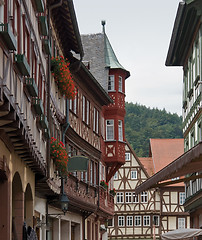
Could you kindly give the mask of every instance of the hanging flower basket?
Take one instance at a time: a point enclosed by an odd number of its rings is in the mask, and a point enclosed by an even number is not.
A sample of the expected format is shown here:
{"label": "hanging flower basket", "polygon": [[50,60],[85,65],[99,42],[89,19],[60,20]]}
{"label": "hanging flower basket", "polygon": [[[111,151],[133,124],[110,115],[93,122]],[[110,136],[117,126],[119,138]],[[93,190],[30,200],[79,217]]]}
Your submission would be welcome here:
{"label": "hanging flower basket", "polygon": [[103,180],[102,181],[101,179],[100,184],[103,188],[107,190],[108,188],[108,183]]}
{"label": "hanging flower basket", "polygon": [[64,145],[63,142],[60,141],[55,138],[52,137],[51,139],[50,146],[50,156],[51,158],[54,162],[56,166],[56,168],[60,175],[67,175],[67,169],[68,155],[67,153]]}
{"label": "hanging flower basket", "polygon": [[111,189],[110,189],[109,193],[113,196],[117,195],[116,194],[116,192],[115,188]]}
{"label": "hanging flower basket", "polygon": [[67,59],[66,59],[62,56],[54,58],[53,56],[51,59],[51,71],[55,81],[57,83],[60,93],[69,99],[73,99],[75,98],[77,93],[76,90],[72,75],[69,69],[69,66],[70,64]]}

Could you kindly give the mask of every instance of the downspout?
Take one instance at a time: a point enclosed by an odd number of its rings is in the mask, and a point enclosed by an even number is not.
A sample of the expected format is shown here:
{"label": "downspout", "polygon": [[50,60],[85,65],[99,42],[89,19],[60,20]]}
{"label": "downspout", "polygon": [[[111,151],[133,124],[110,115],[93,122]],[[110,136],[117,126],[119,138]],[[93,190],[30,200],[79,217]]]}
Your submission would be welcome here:
{"label": "downspout", "polygon": [[[49,124],[50,122],[50,81],[51,63],[51,59],[50,55],[48,55],[47,78],[48,79],[47,84],[47,118]],[[50,26],[51,12],[53,9],[58,7],[62,5],[62,0],[60,0],[60,2],[49,7],[48,10],[48,25],[49,29],[48,34],[48,39],[50,43],[51,37],[51,31]],[[47,177],[49,180],[50,176],[50,139],[48,139],[47,144],[46,152],[47,156]],[[46,224],[48,224],[48,201],[46,201]],[[48,231],[46,228],[46,240],[48,240]]]}

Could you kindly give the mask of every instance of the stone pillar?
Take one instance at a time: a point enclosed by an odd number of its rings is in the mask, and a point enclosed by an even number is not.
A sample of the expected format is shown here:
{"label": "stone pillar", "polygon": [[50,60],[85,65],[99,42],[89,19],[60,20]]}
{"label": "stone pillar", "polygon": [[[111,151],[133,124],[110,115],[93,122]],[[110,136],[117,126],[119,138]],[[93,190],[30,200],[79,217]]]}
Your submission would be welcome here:
{"label": "stone pillar", "polygon": [[13,210],[14,216],[13,214],[14,219],[13,222],[14,226],[13,227],[13,231],[15,228],[17,235],[17,236],[19,240],[22,239],[23,233],[24,215],[24,193],[22,192],[17,192],[14,197],[13,202]]}
{"label": "stone pillar", "polygon": [[0,204],[0,234],[1,234],[0,238],[3,239],[11,239],[10,234],[10,225],[11,221],[10,220],[10,186],[8,180],[7,180],[2,183],[0,181]]}

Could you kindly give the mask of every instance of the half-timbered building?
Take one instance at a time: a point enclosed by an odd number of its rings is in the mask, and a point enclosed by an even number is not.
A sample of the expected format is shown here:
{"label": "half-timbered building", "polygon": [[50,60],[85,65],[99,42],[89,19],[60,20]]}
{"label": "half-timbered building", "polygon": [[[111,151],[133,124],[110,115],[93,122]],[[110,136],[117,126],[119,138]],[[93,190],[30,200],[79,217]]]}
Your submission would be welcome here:
{"label": "half-timbered building", "polygon": [[142,191],[149,188],[157,187],[171,183],[170,179],[175,178],[175,182],[185,182],[185,191],[186,195],[184,207],[185,207],[185,211],[189,212],[191,221],[190,224],[192,228],[200,228],[202,225],[202,216],[201,212],[202,208],[201,201],[201,191],[202,187],[201,182],[201,176],[202,166],[201,162],[202,158],[202,130],[201,126],[202,116],[202,87],[201,75],[202,67],[201,63],[202,51],[202,35],[201,14],[202,6],[200,0],[193,0],[191,1],[185,0],[179,3],[168,52],[166,62],[166,66],[182,66],[183,74],[183,90],[182,109],[183,123],[184,145],[184,154],[179,157],[171,164],[165,167],[154,176],[149,179],[138,188],[138,191]]}
{"label": "half-timbered building", "polygon": [[[115,160],[112,165],[106,165],[102,152],[104,142],[106,138],[104,120],[104,106],[112,104],[112,98],[82,62],[83,50],[72,0],[63,0],[56,2],[52,0],[47,1],[41,0],[15,1],[4,0],[0,2],[0,192],[0,200],[1,204],[0,211],[0,230],[2,239],[21,239],[31,233],[41,239],[106,239],[104,228],[100,226],[113,216],[114,204],[114,198],[107,190],[100,186],[100,179],[109,181],[113,174],[113,170],[118,167]],[[68,59],[68,67],[74,80],[76,96],[70,100],[65,97],[53,73],[51,62],[51,59]],[[65,147],[69,156],[68,166],[71,171],[68,176],[61,176],[56,163],[51,157],[51,141],[52,137]],[[118,153],[118,146],[122,144],[117,140],[116,146],[113,150],[113,157],[118,156],[121,150],[121,161],[116,161],[124,163],[123,147]],[[123,68],[120,72],[123,78],[119,85],[123,90],[126,72]],[[68,207],[63,208],[64,213],[60,207],[64,196]],[[79,160],[76,165],[69,160],[77,156]],[[120,91],[122,107],[124,106],[124,93]],[[85,167],[81,167],[81,160],[87,160]],[[124,141],[124,130],[123,125],[120,133]],[[113,117],[118,122],[116,110]],[[123,110],[119,120],[123,122]],[[117,139],[118,130],[114,131]],[[73,51],[77,57],[72,55]],[[108,75],[105,81],[108,82]]]}
{"label": "half-timbered building", "polygon": [[[172,158],[180,154],[183,150],[183,139],[150,139],[150,156],[146,158],[138,158],[128,142],[126,147],[125,158],[126,162],[116,173],[114,177],[114,185],[116,190],[115,215],[113,219],[108,222],[109,239],[150,239],[159,238],[162,233],[178,228],[189,226],[189,217],[187,213],[184,213],[184,208],[183,206],[185,195],[183,183],[173,186],[164,187],[153,190],[144,191],[138,194],[135,193],[135,188],[145,181],[151,176],[155,174],[158,169],[172,161]],[[170,152],[172,148],[172,154]]]}

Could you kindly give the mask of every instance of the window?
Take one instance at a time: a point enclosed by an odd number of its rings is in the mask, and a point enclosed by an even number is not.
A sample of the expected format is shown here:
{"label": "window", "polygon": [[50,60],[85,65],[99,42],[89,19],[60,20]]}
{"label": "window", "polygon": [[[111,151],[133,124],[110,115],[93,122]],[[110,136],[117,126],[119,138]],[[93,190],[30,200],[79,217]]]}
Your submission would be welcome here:
{"label": "window", "polygon": [[185,218],[178,218],[178,229],[184,229],[185,227]]}
{"label": "window", "polygon": [[179,204],[182,205],[184,204],[185,200],[185,192],[180,192],[179,195]]}
{"label": "window", "polygon": [[129,226],[133,226],[133,216],[127,216],[126,221],[126,225]]}
{"label": "window", "polygon": [[198,124],[198,142],[202,141],[202,133],[201,120]]}
{"label": "window", "polygon": [[131,179],[137,179],[137,171],[135,170],[131,170]]}
{"label": "window", "polygon": [[108,91],[114,91],[115,89],[115,84],[113,83],[115,83],[114,79],[114,75],[109,75],[108,86]]}
{"label": "window", "polygon": [[116,194],[117,198],[117,203],[123,203],[123,192],[119,192]]}
{"label": "window", "polygon": [[118,216],[118,226],[124,226],[125,225],[125,221],[124,216]]}
{"label": "window", "polygon": [[147,192],[142,192],[141,195],[141,202],[143,203],[147,203],[148,199],[147,200],[148,196]]}
{"label": "window", "polygon": [[158,215],[154,215],[153,218],[153,225],[158,226],[159,226],[159,216]]}
{"label": "window", "polygon": [[4,3],[5,5],[4,1],[0,1],[0,23],[3,23],[4,21]]}
{"label": "window", "polygon": [[192,130],[191,135],[191,140],[190,138],[191,142],[191,147],[193,147],[195,143],[195,132],[196,131]]}
{"label": "window", "polygon": [[119,86],[118,90],[120,91],[118,92],[122,92],[122,78],[123,77],[119,76],[119,85],[117,86]]}
{"label": "window", "polygon": [[134,225],[137,226],[141,226],[141,216],[135,216],[135,220]]}
{"label": "window", "polygon": [[85,121],[86,115],[85,117],[86,111],[85,110],[86,108],[85,103],[86,105],[86,100],[85,96],[83,96],[82,109],[82,120]]}
{"label": "window", "polygon": [[88,125],[89,125],[90,115],[90,104],[89,100],[87,100],[85,96],[83,96],[82,103],[82,121],[83,121]]}
{"label": "window", "polygon": [[118,180],[118,173],[117,171],[114,175],[114,180]]}
{"label": "window", "polygon": [[106,120],[106,140],[114,140],[114,120]]}
{"label": "window", "polygon": [[118,131],[119,137],[119,141],[123,141],[123,131],[122,120],[119,120],[118,123]]}
{"label": "window", "polygon": [[87,100],[85,96],[83,96],[82,107],[82,120],[88,125],[89,125],[90,113],[90,104],[89,100]]}
{"label": "window", "polygon": [[132,201],[132,193],[130,192],[126,192],[125,195],[125,202],[127,203],[131,203]]}
{"label": "window", "polygon": [[108,219],[108,227],[113,227],[114,225],[114,218],[110,219]]}
{"label": "window", "polygon": [[71,98],[69,101],[69,108],[72,112],[73,111],[74,114],[77,114],[77,110],[78,98],[78,90],[76,90],[77,92],[77,94],[73,100]]}
{"label": "window", "polygon": [[134,191],[133,194],[133,203],[138,203],[139,201],[139,195],[136,195]]}
{"label": "window", "polygon": [[126,161],[130,161],[130,154],[131,153],[127,152],[125,154],[125,159]]}
{"label": "window", "polygon": [[143,226],[150,226],[150,216],[143,216]]}
{"label": "window", "polygon": [[94,107],[93,118],[93,131],[97,133],[98,135],[99,131],[99,111],[95,108]]}

